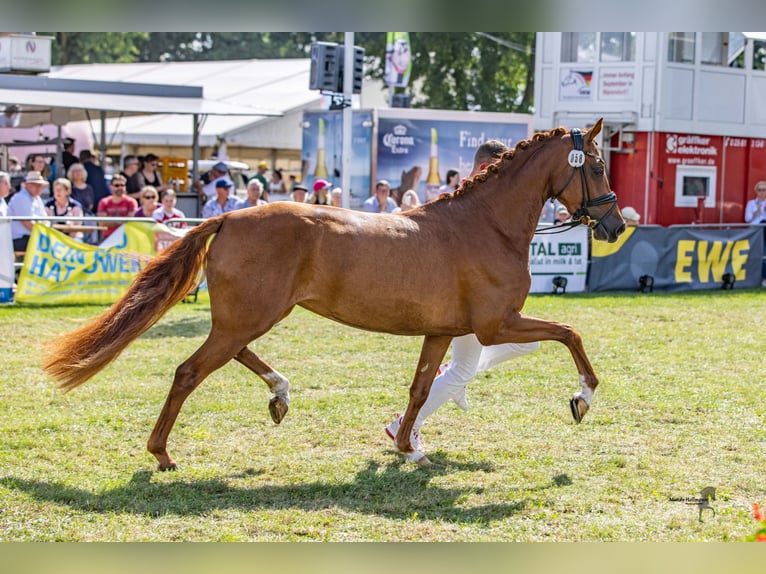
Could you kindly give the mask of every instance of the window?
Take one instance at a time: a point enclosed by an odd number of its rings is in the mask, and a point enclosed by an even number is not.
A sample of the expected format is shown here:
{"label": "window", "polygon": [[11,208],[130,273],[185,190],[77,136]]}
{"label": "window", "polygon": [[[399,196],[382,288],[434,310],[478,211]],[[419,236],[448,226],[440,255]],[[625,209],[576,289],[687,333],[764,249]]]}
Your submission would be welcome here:
{"label": "window", "polygon": [[679,165],[676,172],[675,193],[675,199],[674,206],[679,207],[697,207],[699,198],[704,198],[704,206],[709,209],[716,206],[716,181],[717,167]]}
{"label": "window", "polygon": [[635,38],[636,34],[633,32],[602,32],[600,46],[601,47],[600,60],[604,62],[635,61]]}
{"label": "window", "polygon": [[753,40],[753,69],[762,71],[766,70],[766,40]]}
{"label": "window", "polygon": [[724,60],[724,53],[725,43],[724,36],[728,36],[728,34],[719,32],[703,32],[701,35],[701,45],[702,49],[701,62],[704,64],[721,65]]}
{"label": "window", "polygon": [[561,62],[596,62],[596,32],[570,32],[562,34]]}
{"label": "window", "polygon": [[701,61],[703,64],[724,66],[735,68],[744,68],[744,59],[745,37],[742,33],[736,32],[703,32],[701,35]]}
{"label": "window", "polygon": [[695,33],[691,32],[669,32],[668,53],[668,61],[680,63],[694,63],[695,37]]}

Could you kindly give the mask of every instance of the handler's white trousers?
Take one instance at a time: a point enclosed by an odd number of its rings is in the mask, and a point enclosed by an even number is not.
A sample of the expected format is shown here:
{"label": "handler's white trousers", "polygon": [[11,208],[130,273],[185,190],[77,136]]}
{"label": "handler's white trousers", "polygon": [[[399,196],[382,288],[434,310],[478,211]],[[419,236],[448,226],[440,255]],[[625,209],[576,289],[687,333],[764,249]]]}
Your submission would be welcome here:
{"label": "handler's white trousers", "polygon": [[435,378],[426,401],[420,411],[414,424],[414,429],[420,429],[426,418],[435,412],[441,405],[454,398],[460,397],[464,392],[466,386],[476,375],[512,358],[522,356],[538,349],[540,342],[520,343],[510,343],[485,347],[481,345],[474,333],[462,336],[454,338],[452,344],[452,359],[447,369]]}

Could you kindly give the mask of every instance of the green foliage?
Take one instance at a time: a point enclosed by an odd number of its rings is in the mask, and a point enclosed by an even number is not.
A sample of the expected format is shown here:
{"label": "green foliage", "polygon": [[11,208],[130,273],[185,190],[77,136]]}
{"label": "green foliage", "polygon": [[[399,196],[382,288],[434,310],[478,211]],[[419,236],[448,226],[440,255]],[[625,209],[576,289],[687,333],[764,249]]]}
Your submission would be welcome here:
{"label": "green foliage", "polygon": [[[210,375],[187,400],[170,436],[169,450],[179,463],[179,472],[159,474],[145,444],[167,394],[175,368],[201,345],[210,330],[209,304],[179,304],[93,380],[67,394],[58,392],[40,369],[42,342],[78,327],[103,309],[95,306],[0,308],[0,348],[4,375],[0,399],[0,541],[718,541],[745,540],[753,531],[751,503],[764,499],[766,416],[762,334],[758,327],[766,322],[762,289],[678,293],[534,295],[524,308],[528,315],[570,323],[578,329],[601,382],[589,413],[579,426],[572,423],[567,400],[580,387],[572,360],[564,345],[545,341],[539,351],[484,372],[468,387],[469,412],[445,404],[424,426],[425,452],[435,465],[426,469],[403,462],[382,429],[407,404],[409,383],[419,355],[420,338],[392,336],[350,329],[299,309],[250,347],[292,381],[290,412],[279,427],[270,422],[267,386],[236,361]],[[716,486],[716,498],[700,523],[697,504],[671,500],[697,497],[703,487]]]}
{"label": "green foliage", "polygon": [[[408,92],[416,94],[412,105],[425,108],[511,112],[531,112],[533,102],[535,34],[530,32],[500,32],[489,35],[461,32],[439,33],[411,32],[413,71]],[[191,61],[279,58],[304,58],[309,55],[311,43],[316,41],[344,42],[344,34],[337,32],[159,32],[97,33],[57,32],[53,50],[53,62],[60,65],[73,64],[124,62]],[[360,32],[355,34],[355,43],[366,50],[366,75],[382,79],[384,71],[386,34],[382,32]]]}

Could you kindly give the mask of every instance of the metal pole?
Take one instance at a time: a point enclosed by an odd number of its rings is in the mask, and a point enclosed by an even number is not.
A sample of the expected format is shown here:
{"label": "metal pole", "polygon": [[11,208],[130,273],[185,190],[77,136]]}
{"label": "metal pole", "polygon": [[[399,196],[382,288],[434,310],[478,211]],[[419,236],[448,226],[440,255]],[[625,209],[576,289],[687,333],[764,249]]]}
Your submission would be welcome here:
{"label": "metal pole", "polygon": [[201,186],[197,186],[198,177],[199,155],[199,135],[200,119],[198,114],[193,114],[193,131],[192,154],[192,165],[190,181],[187,191],[193,193],[199,194],[196,204],[194,215],[199,215],[200,211],[199,207],[201,202],[205,200],[206,198],[199,199],[203,192],[202,191]]}
{"label": "metal pole", "polygon": [[343,93],[345,106],[342,112],[342,144],[341,183],[342,191],[341,204],[342,208],[350,208],[351,175],[350,171],[352,147],[352,110],[351,106],[353,91],[354,40],[354,32],[346,32],[344,46],[344,64]]}

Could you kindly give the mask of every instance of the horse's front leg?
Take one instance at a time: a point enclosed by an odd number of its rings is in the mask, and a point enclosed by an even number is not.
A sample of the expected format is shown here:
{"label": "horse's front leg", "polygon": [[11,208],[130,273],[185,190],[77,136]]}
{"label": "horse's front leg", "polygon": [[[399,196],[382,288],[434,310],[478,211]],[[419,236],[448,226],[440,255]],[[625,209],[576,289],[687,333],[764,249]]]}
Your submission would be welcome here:
{"label": "horse's front leg", "polygon": [[414,461],[421,465],[427,465],[431,462],[420,452],[413,449],[410,440],[411,432],[418,414],[428,396],[439,365],[444,357],[452,339],[450,336],[425,336],[414,379],[410,388],[410,399],[399,429],[396,436],[396,445],[399,450],[407,455],[407,460]]}
{"label": "horse's front leg", "polygon": [[583,346],[580,334],[570,325],[533,318],[516,313],[505,320],[504,324],[494,334],[476,333],[482,345],[493,345],[511,342],[520,343],[548,340],[558,341],[566,345],[572,356],[578,370],[581,390],[575,393],[570,401],[570,407],[573,418],[579,423],[588,411],[598,382],[597,377]]}

